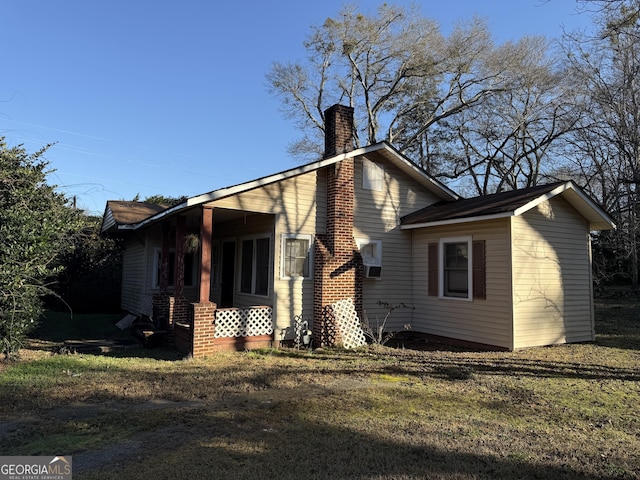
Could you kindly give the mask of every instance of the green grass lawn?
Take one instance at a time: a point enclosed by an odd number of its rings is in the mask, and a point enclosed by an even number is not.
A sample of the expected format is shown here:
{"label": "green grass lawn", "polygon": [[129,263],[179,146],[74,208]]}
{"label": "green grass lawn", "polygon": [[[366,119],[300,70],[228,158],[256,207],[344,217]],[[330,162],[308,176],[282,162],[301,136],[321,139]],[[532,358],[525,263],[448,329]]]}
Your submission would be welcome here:
{"label": "green grass lawn", "polygon": [[[640,345],[638,305],[629,301],[598,304],[596,343],[539,348],[515,352],[482,352],[432,348],[424,351],[378,347],[356,351],[328,350],[311,352],[282,349],[216,355],[206,359],[178,359],[173,352],[160,350],[130,350],[107,355],[53,355],[45,350],[28,350],[23,361],[0,366],[0,451],[4,455],[73,455],[75,479],[211,478],[346,479],[517,479],[640,479]],[[95,332],[110,331],[113,319],[96,321]],[[89,316],[68,329],[89,329]],[[40,342],[53,342],[53,336],[39,330]]]}

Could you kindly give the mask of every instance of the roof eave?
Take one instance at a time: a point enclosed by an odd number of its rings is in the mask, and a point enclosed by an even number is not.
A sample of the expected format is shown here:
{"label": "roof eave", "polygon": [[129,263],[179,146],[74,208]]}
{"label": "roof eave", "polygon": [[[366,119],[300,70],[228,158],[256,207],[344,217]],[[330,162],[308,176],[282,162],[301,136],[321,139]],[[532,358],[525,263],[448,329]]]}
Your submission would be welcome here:
{"label": "roof eave", "polygon": [[403,225],[399,228],[406,230],[420,228],[468,223],[523,215],[525,213],[540,204],[556,196],[560,195],[588,221],[590,230],[592,231],[616,229],[616,225],[608,214],[576,186],[573,182],[569,181],[540,196],[520,207],[511,211],[496,214],[473,216]]}
{"label": "roof eave", "polygon": [[425,170],[421,168],[409,159],[387,142],[385,141],[370,146],[371,151],[383,150],[395,158],[397,162],[401,163],[415,174],[420,177],[425,185],[442,200],[451,201],[460,199],[461,197],[453,191],[440,182],[431,177]]}
{"label": "roof eave", "polygon": [[413,224],[401,225],[400,230],[408,230],[420,228],[442,226],[477,222],[511,217],[515,215],[513,211],[495,214],[478,216],[472,217],[466,217],[425,222]]}
{"label": "roof eave", "polygon": [[563,198],[585,218],[589,222],[590,230],[608,230],[617,229],[613,219],[572,181],[568,181],[517,209],[514,212],[515,215],[520,215],[535,207],[541,203],[559,195]]}
{"label": "roof eave", "polygon": [[214,191],[189,198],[184,202],[133,225],[132,229],[136,230],[161,220],[180,211],[237,194],[320,169],[347,159],[353,158],[375,152],[384,151],[390,154],[399,162],[410,168],[423,179],[424,184],[430,186],[431,191],[438,192],[438,196],[445,200],[455,200],[460,198],[457,194],[429,176],[425,171],[421,169],[386,142],[379,142],[331,157],[312,162],[292,169],[229,187],[225,187]]}

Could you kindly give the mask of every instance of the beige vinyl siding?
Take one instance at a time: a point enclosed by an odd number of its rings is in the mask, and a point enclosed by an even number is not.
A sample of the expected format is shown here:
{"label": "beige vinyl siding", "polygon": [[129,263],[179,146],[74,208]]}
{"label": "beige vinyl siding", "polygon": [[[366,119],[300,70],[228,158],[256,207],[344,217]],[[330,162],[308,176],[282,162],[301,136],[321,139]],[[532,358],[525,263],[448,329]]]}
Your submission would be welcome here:
{"label": "beige vinyl siding", "polygon": [[[512,326],[509,224],[509,219],[497,219],[487,221],[447,226],[425,228],[413,230],[413,253],[414,263],[413,278],[415,311],[413,329],[420,332],[510,349],[512,348]],[[427,296],[428,276],[428,243],[437,243],[443,238],[469,236],[474,240],[485,240],[486,276],[486,299],[464,300]]]}
{"label": "beige vinyl siding", "polygon": [[281,214],[280,224],[285,228],[311,230],[315,232],[316,216],[315,198],[317,177],[316,172],[312,172],[294,177],[272,184],[261,187],[210,203],[212,206],[260,213]]}
{"label": "beige vinyl siding", "polygon": [[[326,222],[324,214],[326,202],[326,175],[321,172],[312,172],[236,195],[232,197],[213,202],[211,206],[272,214],[276,216],[262,217],[270,219],[268,224],[255,223],[255,217],[248,221],[231,222],[215,225],[214,232],[215,238],[237,238],[236,255],[236,263],[239,267],[242,236],[264,231],[272,234],[273,269],[271,273],[272,289],[268,298],[240,293],[236,285],[235,300],[236,306],[246,306],[260,304],[267,304],[273,306],[274,310],[273,316],[276,340],[293,337],[293,317],[300,314],[311,322],[313,315],[313,278],[292,280],[281,278],[281,234],[301,234],[314,235],[319,231],[324,231]],[[212,293],[216,299],[219,292],[215,288]],[[323,208],[316,208],[319,202]]]}
{"label": "beige vinyl siding", "polygon": [[144,274],[146,265],[145,254],[145,245],[136,238],[127,240],[125,249],[123,255],[122,282],[121,299],[121,308],[126,311],[136,314],[151,314],[145,307],[146,303],[145,298],[145,281]]}
{"label": "beige vinyl siding", "polygon": [[[362,159],[357,159],[355,166],[355,198],[354,237],[382,241],[382,271],[381,280],[364,278],[363,291],[363,307],[371,324],[375,326],[376,321],[382,322],[387,312],[377,302],[386,302],[393,305],[405,304],[410,307],[413,303],[411,273],[412,268],[411,243],[411,232],[399,230],[400,217],[437,202],[435,197],[387,162],[377,162],[384,171],[383,191],[363,190],[363,172]],[[387,321],[386,328],[392,330],[401,330],[405,324],[413,324],[413,310],[409,308],[400,308],[391,313]]]}
{"label": "beige vinyl siding", "polygon": [[105,212],[101,229],[104,232],[108,230],[115,225],[115,220],[113,216],[113,213],[111,209],[107,207]]}
{"label": "beige vinyl siding", "polygon": [[593,340],[593,331],[589,232],[587,222],[563,199],[557,197],[542,204],[519,217],[514,217],[512,226],[514,277],[514,318],[515,348],[571,342],[588,341]]}

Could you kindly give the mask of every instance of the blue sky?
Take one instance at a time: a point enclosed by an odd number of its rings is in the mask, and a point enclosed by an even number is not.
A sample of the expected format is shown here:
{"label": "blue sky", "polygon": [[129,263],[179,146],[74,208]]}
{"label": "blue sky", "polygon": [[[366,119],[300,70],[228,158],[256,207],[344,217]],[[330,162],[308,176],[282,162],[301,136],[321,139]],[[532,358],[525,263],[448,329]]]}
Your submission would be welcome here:
{"label": "blue sky", "polygon": [[[206,0],[3,0],[0,33],[3,71],[0,77],[0,133],[10,146],[23,144],[30,153],[49,143],[58,142],[45,154],[55,172],[50,179],[66,194],[77,197],[77,205],[93,214],[102,214],[107,200],[131,199],[136,195],[192,196],[291,168],[297,164],[286,154],[286,146],[298,136],[292,124],[281,117],[278,100],[267,93],[265,75],[273,61],[293,61],[305,58],[302,43],[311,27],[338,13],[344,2],[331,0],[315,1],[292,0],[215,2]],[[425,0],[419,3],[424,14],[438,21],[446,34],[455,21],[470,18],[475,14],[486,18],[497,41],[535,33],[559,38],[563,30],[589,27],[590,17],[577,13],[578,5],[574,0]],[[358,2],[362,11],[371,12],[379,2]]]}

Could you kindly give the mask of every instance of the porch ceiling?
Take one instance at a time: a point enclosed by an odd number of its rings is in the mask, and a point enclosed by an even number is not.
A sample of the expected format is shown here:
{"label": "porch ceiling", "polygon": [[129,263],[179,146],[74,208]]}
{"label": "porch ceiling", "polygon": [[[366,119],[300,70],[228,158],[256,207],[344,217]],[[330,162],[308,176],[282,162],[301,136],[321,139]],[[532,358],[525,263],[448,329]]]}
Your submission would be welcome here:
{"label": "porch ceiling", "polygon": [[218,223],[225,222],[238,219],[243,217],[246,215],[252,214],[255,212],[252,212],[237,210],[221,208],[213,208],[213,219],[214,223]]}

